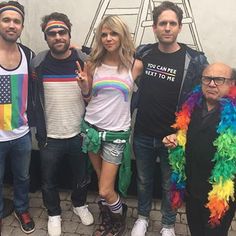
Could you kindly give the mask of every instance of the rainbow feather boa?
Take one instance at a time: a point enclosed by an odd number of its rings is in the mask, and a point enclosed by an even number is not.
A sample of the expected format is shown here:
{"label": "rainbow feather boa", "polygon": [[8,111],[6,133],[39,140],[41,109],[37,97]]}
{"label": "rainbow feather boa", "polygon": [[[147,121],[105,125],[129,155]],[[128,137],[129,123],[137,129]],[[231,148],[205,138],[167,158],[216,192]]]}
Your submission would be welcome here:
{"label": "rainbow feather boa", "polygon": [[[236,87],[234,86],[227,97],[220,99],[220,106],[221,112],[220,117],[220,121],[217,127],[217,133],[219,134],[213,144],[216,148],[216,152],[212,161],[215,162],[209,181],[212,186],[212,190],[208,194],[208,202],[206,205],[210,212],[209,223],[213,226],[221,223],[220,221],[229,207],[229,203],[230,199],[234,201],[234,179],[236,175]],[[169,159],[172,170],[171,183],[172,181],[171,198],[173,208],[178,208],[182,205],[185,189],[186,182],[185,167],[185,152],[186,136],[192,113],[196,105],[200,104],[202,100],[202,94],[200,86],[197,86],[193,91],[191,95],[183,105],[181,111],[176,114],[176,122],[172,127],[177,130],[177,138],[178,144],[176,148],[169,150]]]}

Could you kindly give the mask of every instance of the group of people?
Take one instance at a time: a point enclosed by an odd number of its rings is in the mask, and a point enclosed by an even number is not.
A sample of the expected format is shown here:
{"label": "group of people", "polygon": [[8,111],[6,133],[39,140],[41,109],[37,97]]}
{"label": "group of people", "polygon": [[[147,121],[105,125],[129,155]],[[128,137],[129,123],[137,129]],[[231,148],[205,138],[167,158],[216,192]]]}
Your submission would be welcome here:
{"label": "group of people", "polygon": [[[10,157],[14,183],[14,213],[20,224],[22,231],[28,234],[35,230],[35,224],[29,213],[29,170],[31,151],[31,140],[30,127],[36,127],[36,136],[40,152],[43,202],[48,212],[48,236],[61,236],[61,209],[58,188],[58,176],[63,170],[59,167],[65,155],[69,162],[73,179],[71,198],[74,213],[79,217],[84,225],[91,225],[95,221],[86,203],[87,192],[90,181],[89,165],[92,165],[96,173],[100,198],[98,204],[101,214],[101,221],[99,227],[95,229],[94,236],[120,236],[124,234],[128,206],[122,202],[120,194],[126,195],[131,175],[131,154],[130,141],[132,108],[137,108],[133,138],[133,146],[137,169],[138,215],[131,232],[131,236],[143,236],[147,233],[151,208],[156,158],[160,158],[162,185],[162,222],[161,236],[175,236],[176,209],[186,200],[186,212],[191,236],[226,236],[236,210],[235,193],[236,159],[235,155],[236,139],[236,92],[235,88],[236,72],[229,66],[221,62],[208,65],[205,55],[176,41],[182,27],[183,11],[175,4],[168,1],[163,2],[153,10],[153,31],[159,43],[142,45],[135,49],[128,27],[118,16],[105,16],[96,29],[94,42],[89,55],[76,48],[71,46],[71,22],[65,14],[54,12],[42,18],[41,28],[49,49],[35,56],[32,50],[17,42],[24,27],[24,7],[16,1],[0,2],[0,199],[0,233],[3,216],[3,182],[6,157]],[[133,93],[134,83],[138,84],[138,91]],[[115,186],[117,175],[119,178],[117,191]]]}

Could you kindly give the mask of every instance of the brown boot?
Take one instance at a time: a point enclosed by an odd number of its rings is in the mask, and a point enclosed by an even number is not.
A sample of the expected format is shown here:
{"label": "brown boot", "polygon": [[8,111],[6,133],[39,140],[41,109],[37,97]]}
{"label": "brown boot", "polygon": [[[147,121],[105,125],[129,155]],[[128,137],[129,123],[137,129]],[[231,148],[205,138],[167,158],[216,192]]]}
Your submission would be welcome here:
{"label": "brown boot", "polygon": [[100,214],[99,218],[101,218],[101,224],[99,226],[95,231],[93,235],[94,236],[103,236],[107,235],[107,233],[111,230],[112,226],[111,219],[111,213],[109,207],[107,205],[103,205],[100,200],[98,203],[100,210]]}
{"label": "brown boot", "polygon": [[122,236],[124,233],[126,226],[126,222],[127,208],[128,208],[126,204],[122,204],[123,210],[121,211],[123,211],[122,215],[117,213],[112,213],[111,211],[112,223],[112,227],[110,231],[105,235],[108,236]]}

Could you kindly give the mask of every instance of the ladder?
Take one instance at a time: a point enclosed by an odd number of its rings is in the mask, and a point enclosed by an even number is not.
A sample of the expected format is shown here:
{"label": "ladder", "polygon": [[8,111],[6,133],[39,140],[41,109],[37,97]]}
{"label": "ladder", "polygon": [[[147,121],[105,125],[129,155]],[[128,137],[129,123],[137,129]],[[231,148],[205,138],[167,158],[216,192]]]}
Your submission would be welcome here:
{"label": "ladder", "polygon": [[[121,17],[129,17],[131,16],[135,17],[135,20],[133,32],[131,32],[135,45],[137,46],[143,43],[152,42],[151,39],[152,37],[154,41],[157,41],[152,31],[153,20],[152,19],[152,12],[155,6],[157,6],[163,1],[159,0],[139,0],[139,3],[134,8],[133,5],[135,4],[135,0],[132,1],[132,6],[124,6],[126,7],[116,6],[112,5],[112,0],[100,0],[98,7],[84,42],[84,46],[91,47],[94,40],[94,33],[97,26],[103,17],[109,15],[117,15]],[[184,41],[189,41],[185,43],[190,47],[197,50],[202,51],[202,48],[193,16],[192,11],[189,0],[173,0],[183,11],[182,30],[182,34],[186,35]],[[126,21],[130,27],[132,25],[127,21]],[[147,42],[145,42],[145,37],[146,39]]]}

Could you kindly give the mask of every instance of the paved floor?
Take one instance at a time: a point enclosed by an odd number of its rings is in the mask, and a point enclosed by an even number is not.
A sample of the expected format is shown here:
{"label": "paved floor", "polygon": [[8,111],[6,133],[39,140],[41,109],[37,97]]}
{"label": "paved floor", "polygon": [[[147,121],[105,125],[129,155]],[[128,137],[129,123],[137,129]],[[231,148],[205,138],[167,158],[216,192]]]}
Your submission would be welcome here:
{"label": "paved floor", "polygon": [[[89,192],[88,199],[89,208],[93,214],[95,219],[95,224],[90,226],[86,226],[82,225],[78,217],[73,213],[71,209],[72,207],[70,199],[70,193],[67,191],[63,191],[60,193],[61,199],[61,206],[63,211],[62,216],[62,229],[63,233],[62,236],[91,236],[95,228],[99,222],[98,218],[99,212],[97,204],[97,193],[93,192]],[[47,236],[47,214],[45,209],[43,206],[41,192],[39,191],[35,193],[30,193],[30,212],[34,219],[36,224],[36,228],[35,232],[29,235],[36,236]],[[150,222],[148,230],[147,236],[160,236],[160,220],[161,216],[160,209],[160,200],[154,200],[150,217]],[[21,236],[26,235],[20,230],[19,225],[13,214],[3,219],[3,223],[2,236]],[[127,228],[124,236],[130,235],[130,232],[134,222],[137,215],[137,200],[133,195],[123,200],[128,206]],[[184,206],[178,211],[175,230],[176,230],[176,236],[188,236],[189,234],[185,212]],[[236,216],[233,222],[228,236],[236,236]],[[12,197],[12,192],[10,187],[4,188],[4,196]]]}

